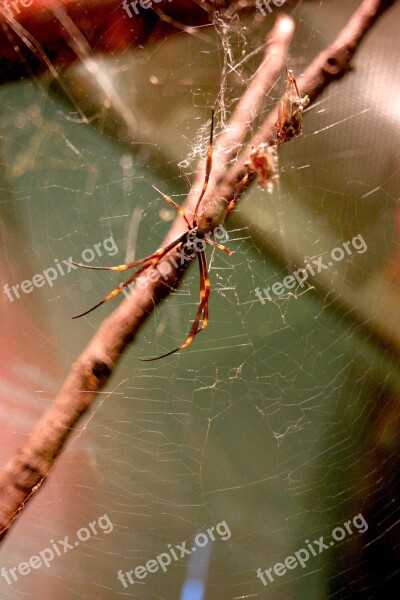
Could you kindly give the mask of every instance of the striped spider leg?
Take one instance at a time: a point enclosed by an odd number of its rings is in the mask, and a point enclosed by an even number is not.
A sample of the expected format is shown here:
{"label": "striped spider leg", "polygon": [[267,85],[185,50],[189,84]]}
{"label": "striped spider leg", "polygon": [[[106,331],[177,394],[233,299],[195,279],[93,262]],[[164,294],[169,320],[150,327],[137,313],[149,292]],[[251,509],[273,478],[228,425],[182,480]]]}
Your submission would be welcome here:
{"label": "striped spider leg", "polygon": [[79,318],[88,314],[113,298],[136,279],[145,271],[150,268],[154,268],[167,254],[175,248],[185,255],[189,261],[197,256],[199,268],[200,288],[200,300],[195,318],[184,342],[176,348],[159,356],[140,358],[145,361],[151,361],[160,359],[182,350],[190,345],[197,334],[206,328],[208,323],[208,314],[210,289],[209,273],[205,250],[205,245],[208,244],[221,250],[230,256],[232,252],[222,245],[210,239],[209,234],[199,231],[198,222],[200,204],[207,189],[212,167],[213,141],[214,111],[212,113],[210,138],[208,149],[204,182],[196,205],[192,221],[188,217],[183,209],[165,194],[154,188],[165,200],[177,210],[184,220],[187,230],[176,239],[166,246],[158,249],[155,253],[134,262],[113,267],[95,267],[73,262],[77,266],[90,269],[116,271],[124,271],[135,267],[139,267],[134,274],[104,297],[101,301],[91,308],[72,318]]}

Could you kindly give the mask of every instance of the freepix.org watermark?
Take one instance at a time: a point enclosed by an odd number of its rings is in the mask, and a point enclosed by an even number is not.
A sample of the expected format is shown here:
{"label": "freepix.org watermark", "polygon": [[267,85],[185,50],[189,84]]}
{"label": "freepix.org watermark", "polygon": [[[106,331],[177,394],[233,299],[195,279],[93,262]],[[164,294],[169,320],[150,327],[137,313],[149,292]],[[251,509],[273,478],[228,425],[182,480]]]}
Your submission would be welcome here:
{"label": "freepix.org watermark", "polygon": [[[123,8],[130,18],[134,16],[131,10],[132,9],[136,15],[139,15],[140,9],[147,9],[151,8],[153,3],[157,4],[162,0],[134,0],[130,2],[123,0],[122,5]],[[168,0],[170,2],[172,1]]]}
{"label": "freepix.org watermark", "polygon": [[257,8],[262,15],[262,16],[266,16],[267,12],[272,13],[274,9],[274,8],[278,8],[283,6],[285,4],[286,0],[256,0],[255,4]]}
{"label": "freepix.org watermark", "polygon": [[3,9],[7,14],[11,18],[13,18],[21,13],[20,6],[22,9],[30,7],[33,3],[33,0],[3,0]]}
{"label": "freepix.org watermark", "polygon": [[331,268],[335,262],[339,262],[345,258],[346,254],[351,255],[354,249],[357,254],[363,254],[367,249],[367,245],[360,233],[351,240],[343,243],[342,246],[334,248],[329,255],[331,259],[325,265],[324,260],[324,256],[320,256],[309,263],[303,268],[296,270],[292,275],[285,277],[282,281],[278,281],[267,288],[263,288],[264,297],[258,286],[255,290],[255,294],[260,300],[263,305],[266,299],[272,301],[273,299],[270,294],[270,290],[274,296],[281,296],[285,291],[293,289],[297,285],[304,286],[310,275],[314,276],[320,273],[324,270]]}
{"label": "freepix.org watermark", "polygon": [[258,577],[264,586],[275,581],[274,576],[279,578],[286,574],[287,570],[294,570],[299,564],[304,570],[310,558],[314,557],[333,546],[338,542],[342,541],[346,536],[354,534],[354,529],[360,533],[364,533],[368,529],[368,525],[362,514],[360,513],[342,525],[332,530],[331,535],[332,539],[325,541],[324,536],[320,536],[318,540],[310,541],[306,539],[303,547],[294,553],[294,556],[289,556],[282,562],[275,563],[271,568],[263,570],[259,567],[256,572]]}
{"label": "freepix.org watermark", "polygon": [[122,584],[124,588],[128,587],[127,580],[132,585],[141,581],[150,573],[155,573],[160,569],[166,573],[167,567],[171,564],[172,560],[177,561],[194,552],[199,548],[205,547],[211,541],[216,541],[214,530],[218,535],[220,540],[228,540],[231,536],[231,532],[225,520],[215,526],[208,528],[206,532],[201,532],[196,535],[194,539],[194,546],[190,549],[186,548],[186,541],[181,544],[174,545],[168,544],[168,551],[157,555],[155,559],[151,559],[144,565],[140,565],[133,569],[124,573],[122,570],[118,570],[117,577]]}
{"label": "freepix.org watermark", "polygon": [[[80,268],[70,262],[73,260],[72,256],[65,260],[59,261],[58,258],[54,259],[55,266],[50,267],[44,270],[40,273],[34,275],[31,280],[24,280],[22,283],[11,286],[6,282],[3,291],[11,303],[16,299],[21,298],[21,292],[24,294],[29,294],[36,288],[43,287],[46,283],[52,288],[54,283],[60,276],[62,277],[74,270]],[[83,262],[88,263],[92,262],[98,256],[103,256],[103,249],[109,256],[113,256],[118,252],[118,248],[112,236],[103,241],[94,245],[93,248],[87,248],[81,254]]]}
{"label": "freepix.org watermark", "polygon": [[6,581],[9,586],[18,581],[19,575],[26,576],[33,570],[37,570],[44,565],[49,569],[53,560],[57,557],[61,557],[69,551],[80,545],[80,543],[88,541],[93,536],[99,535],[98,529],[107,534],[113,531],[113,526],[107,514],[105,514],[88,524],[88,527],[82,527],[76,533],[76,539],[69,542],[69,535],[55,542],[52,538],[49,543],[52,547],[46,547],[37,554],[32,556],[26,561],[21,562],[17,566],[7,569],[3,566],[1,569],[0,574]]}

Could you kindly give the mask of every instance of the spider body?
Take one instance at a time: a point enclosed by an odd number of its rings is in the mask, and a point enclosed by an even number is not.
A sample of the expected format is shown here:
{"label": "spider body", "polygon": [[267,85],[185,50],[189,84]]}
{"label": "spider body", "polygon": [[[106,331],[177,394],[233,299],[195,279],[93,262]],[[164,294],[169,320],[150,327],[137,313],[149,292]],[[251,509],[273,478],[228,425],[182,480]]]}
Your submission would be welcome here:
{"label": "spider body", "polygon": [[[176,268],[178,266],[171,255],[179,250],[181,254],[181,266],[186,262],[185,257],[189,260],[197,257],[199,266],[200,284],[200,300],[195,319],[184,342],[176,348],[160,356],[143,358],[140,360],[156,360],[168,356],[189,346],[196,335],[207,327],[208,321],[208,309],[210,290],[208,267],[205,252],[205,248],[207,244],[222,250],[231,257],[232,252],[220,244],[211,239],[210,235],[216,234],[217,229],[221,227],[224,218],[232,209],[237,199],[232,200],[224,214],[219,211],[213,218],[209,218],[208,208],[199,217],[199,210],[201,202],[207,189],[212,166],[214,113],[212,111],[210,138],[207,156],[205,177],[192,219],[190,220],[183,209],[170,198],[153,186],[156,191],[171,205],[175,208],[185,221],[187,230],[165,247],[159,248],[155,253],[134,262],[113,267],[95,267],[78,263],[72,263],[84,268],[101,270],[122,271],[136,267],[140,267],[130,277],[107,295],[97,304],[88,310],[74,317],[78,318],[88,314],[117,295],[125,288],[130,287],[134,280],[143,277],[142,273],[149,269],[158,270],[161,277],[162,273],[161,266],[157,269],[160,261],[168,266],[168,261],[173,262]],[[243,180],[243,186],[247,181],[247,175]]]}
{"label": "spider body", "polygon": [[185,238],[182,243],[183,243],[183,250],[189,257],[194,257],[197,251],[203,251],[198,249],[199,241],[203,250],[205,246],[204,238],[199,232],[198,227],[192,227],[187,233]]}
{"label": "spider body", "polygon": [[[184,342],[176,348],[162,355],[140,359],[148,361],[160,359],[182,350],[190,345],[197,334],[207,327],[210,290],[209,272],[205,252],[205,248],[207,244],[220,249],[230,256],[232,252],[222,245],[211,239],[211,234],[218,238],[216,231],[222,228],[221,224],[240,198],[240,194],[250,181],[250,169],[256,172],[260,184],[266,185],[268,190],[272,188],[272,180],[279,178],[276,151],[283,143],[300,134],[302,130],[302,111],[309,102],[308,95],[301,99],[293,73],[286,68],[287,84],[286,92],[278,107],[277,136],[276,145],[272,148],[263,143],[253,149],[246,164],[247,172],[239,182],[233,198],[226,206],[218,198],[210,198],[204,210],[200,213],[200,205],[207,189],[212,167],[214,111],[212,111],[210,136],[203,185],[195,206],[193,218],[189,219],[184,210],[169,197],[153,186],[170,205],[174,207],[184,220],[187,230],[169,244],[156,250],[153,254],[133,262],[113,267],[95,267],[72,262],[76,265],[85,268],[99,270],[124,271],[138,266],[136,271],[92,308],[74,317],[78,318],[88,314],[113,298],[139,278],[143,278],[143,273],[148,270],[157,271],[155,280],[149,273],[149,280],[155,281],[171,271],[169,261],[178,267],[172,256],[179,251],[181,255],[181,265],[197,257],[199,267],[200,287],[200,300],[195,318]],[[165,265],[168,271],[162,271]]]}

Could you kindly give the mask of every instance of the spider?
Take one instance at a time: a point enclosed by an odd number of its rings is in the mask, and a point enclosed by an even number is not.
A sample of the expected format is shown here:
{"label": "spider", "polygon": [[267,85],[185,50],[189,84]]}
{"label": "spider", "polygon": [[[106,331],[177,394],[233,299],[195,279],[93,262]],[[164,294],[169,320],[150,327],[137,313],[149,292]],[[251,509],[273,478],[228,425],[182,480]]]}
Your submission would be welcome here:
{"label": "spider", "polygon": [[[173,206],[184,219],[187,230],[176,239],[166,246],[158,249],[155,253],[136,261],[118,266],[110,267],[97,267],[76,263],[72,264],[85,268],[99,270],[124,271],[141,265],[139,269],[125,281],[113,290],[98,303],[87,311],[73,317],[75,319],[88,314],[113,298],[140,276],[143,272],[150,268],[154,268],[166,254],[175,248],[185,254],[189,260],[197,256],[199,268],[200,282],[200,300],[195,319],[185,340],[180,346],[159,356],[141,358],[141,360],[149,361],[161,359],[182,350],[190,345],[197,334],[207,327],[210,290],[209,272],[205,252],[205,246],[204,242],[223,251],[231,257],[232,252],[224,246],[210,239],[210,233],[204,230],[199,224],[199,210],[201,202],[207,189],[212,167],[214,119],[214,111],[212,111],[211,126],[204,181],[194,212],[193,219],[189,219],[184,210],[169,197],[153,186],[153,187],[169,204]],[[229,203],[226,215],[231,211],[238,198],[236,193],[235,198]],[[247,183],[248,177],[246,174],[241,183],[243,186]],[[199,250],[199,241],[201,246]]]}
{"label": "spider", "polygon": [[286,67],[286,76],[287,80],[285,96],[279,101],[278,108],[278,120],[276,124],[277,130],[277,144],[278,148],[285,142],[290,141],[293,137],[301,135],[302,131],[302,114],[305,107],[309,104],[310,100],[308,96],[300,97],[295,77],[293,76],[293,72]]}

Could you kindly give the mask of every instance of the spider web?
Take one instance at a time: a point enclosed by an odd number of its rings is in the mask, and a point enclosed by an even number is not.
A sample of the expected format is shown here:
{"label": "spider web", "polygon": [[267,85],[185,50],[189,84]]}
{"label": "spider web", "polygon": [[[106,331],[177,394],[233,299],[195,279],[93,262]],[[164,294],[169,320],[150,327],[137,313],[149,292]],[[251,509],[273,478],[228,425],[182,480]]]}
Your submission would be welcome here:
{"label": "spider web", "polygon": [[[400,330],[399,307],[399,97],[397,61],[399,5],[379,21],[356,56],[355,69],[306,110],[303,135],[279,150],[280,182],[271,195],[254,185],[226,223],[232,258],[214,249],[207,252],[212,290],[209,327],[183,352],[153,363],[140,362],[138,357],[164,353],[183,341],[198,304],[198,271],[191,265],[181,285],[154,312],[120,362],[107,387],[74,432],[48,483],[28,506],[3,545],[0,566],[11,569],[66,536],[76,540],[76,531],[106,514],[114,526],[110,533],[100,532],[53,561],[9,584],[1,577],[0,598],[133,598],[186,600],[256,598],[286,599],[373,598],[389,593],[398,572],[398,484],[396,480]],[[115,265],[151,254],[160,244],[176,214],[150,186],[155,185],[181,204],[208,146],[210,107],[217,106],[216,138],[227,126],[230,114],[261,60],[265,36],[279,10],[270,14],[220,11],[213,26],[194,28],[130,51],[92,59],[83,51],[78,62],[61,72],[2,86],[0,109],[2,285],[13,286],[64,264],[55,281],[12,298],[2,293],[2,374],[0,378],[3,463],[22,444],[99,325],[120,300],[114,300],[77,322],[69,317],[94,304],[122,280],[117,274],[84,270],[68,271],[63,259],[81,260],[85,249],[97,252],[93,265]],[[297,28],[288,63],[296,77],[340,29],[360,2],[318,1],[289,3]],[[264,586],[255,573],[283,562],[308,541],[330,536],[331,531],[361,512],[369,527],[365,533],[355,533]],[[191,548],[196,535],[225,520],[232,536],[217,540],[124,588],[116,574],[132,570],[184,541]],[[306,281],[260,302],[255,289],[266,290],[320,257],[328,265],[332,250],[361,235],[368,249],[348,254]],[[262,119],[284,89],[282,78],[266,96]],[[67,23],[75,48],[83,48],[81,34],[72,21]]]}

